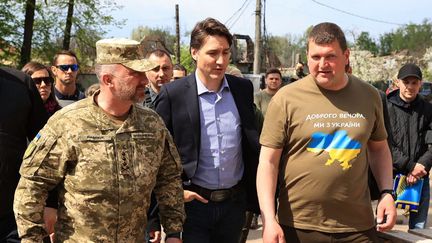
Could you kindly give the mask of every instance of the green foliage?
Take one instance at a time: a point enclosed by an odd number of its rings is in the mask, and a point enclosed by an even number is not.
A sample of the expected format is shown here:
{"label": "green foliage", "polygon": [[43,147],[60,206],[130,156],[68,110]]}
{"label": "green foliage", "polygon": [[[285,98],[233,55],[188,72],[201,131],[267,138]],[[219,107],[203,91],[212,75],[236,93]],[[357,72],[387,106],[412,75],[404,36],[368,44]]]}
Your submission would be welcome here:
{"label": "green foliage", "polygon": [[181,64],[187,69],[187,73],[189,74],[193,72],[195,69],[195,63],[191,55],[189,50],[189,46],[183,45],[180,48],[180,54],[181,52],[180,59],[180,64]]}
{"label": "green foliage", "polygon": [[380,45],[379,47],[381,55],[387,55],[393,52],[397,52],[403,50],[409,50],[412,54],[417,55],[422,55],[428,47],[432,46],[432,24],[429,19],[425,19],[421,24],[410,24],[403,26],[392,32],[384,34],[380,36]]}
{"label": "green foliage", "polygon": [[375,55],[377,55],[379,51],[377,45],[371,37],[370,37],[368,32],[361,32],[360,36],[356,39],[355,44],[355,46],[361,50],[367,50],[374,54]]}
{"label": "green foliage", "polygon": [[[75,0],[70,49],[76,52],[82,64],[92,65],[95,57],[95,42],[103,36],[107,32],[102,28],[105,26],[121,26],[124,21],[115,19],[109,14],[121,8],[114,0]],[[41,1],[37,0],[35,8],[34,30],[32,41],[32,60],[36,60],[45,63],[50,63],[53,56],[62,46],[66,21],[67,5],[68,1],[60,0],[49,0]],[[17,60],[22,43],[24,20],[24,0],[13,1],[7,0],[0,0],[0,48],[3,52],[0,53],[0,59],[10,61]]]}
{"label": "green foliage", "polygon": [[23,24],[23,16],[17,15],[17,13],[24,13],[22,2],[20,1],[0,0],[0,62],[1,62],[7,65],[15,64],[19,58],[19,50],[21,45],[21,41]]}

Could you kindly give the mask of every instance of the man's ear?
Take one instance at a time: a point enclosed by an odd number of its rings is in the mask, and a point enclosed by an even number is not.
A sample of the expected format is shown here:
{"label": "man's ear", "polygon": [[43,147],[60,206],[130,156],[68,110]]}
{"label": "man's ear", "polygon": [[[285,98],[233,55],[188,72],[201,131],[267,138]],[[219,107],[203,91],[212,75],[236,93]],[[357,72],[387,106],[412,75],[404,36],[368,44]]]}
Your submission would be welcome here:
{"label": "man's ear", "polygon": [[112,87],[113,86],[112,77],[110,74],[107,74],[105,73],[101,75],[101,80],[104,85],[108,87]]}
{"label": "man's ear", "polygon": [[345,57],[346,57],[346,61],[345,65],[349,64],[349,62],[350,50],[347,48],[344,53]]}
{"label": "man's ear", "polygon": [[193,59],[193,60],[197,61],[198,52],[199,50],[195,48],[191,48],[191,55]]}

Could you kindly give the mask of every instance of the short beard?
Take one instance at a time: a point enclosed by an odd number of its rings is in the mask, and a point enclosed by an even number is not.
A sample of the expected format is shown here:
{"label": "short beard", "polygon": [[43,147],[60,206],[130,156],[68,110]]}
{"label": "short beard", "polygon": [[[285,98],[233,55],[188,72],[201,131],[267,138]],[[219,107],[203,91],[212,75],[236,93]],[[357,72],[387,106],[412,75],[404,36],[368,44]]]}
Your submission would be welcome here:
{"label": "short beard", "polygon": [[137,90],[136,89],[133,93],[132,90],[127,90],[123,89],[118,92],[117,96],[120,100],[127,101],[131,101],[134,103],[141,103],[144,101],[145,97],[144,93],[142,96],[139,95]]}
{"label": "short beard", "polygon": [[66,86],[70,85],[74,83],[74,81],[70,79],[66,80],[59,79],[62,84]]}

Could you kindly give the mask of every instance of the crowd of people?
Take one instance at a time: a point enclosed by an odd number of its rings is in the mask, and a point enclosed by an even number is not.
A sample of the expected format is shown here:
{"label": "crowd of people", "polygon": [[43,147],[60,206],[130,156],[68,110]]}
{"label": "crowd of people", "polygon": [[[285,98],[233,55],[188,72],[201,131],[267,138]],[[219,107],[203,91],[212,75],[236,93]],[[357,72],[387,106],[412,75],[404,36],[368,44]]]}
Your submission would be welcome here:
{"label": "crowd of people", "polygon": [[[72,51],[58,51],[50,67],[31,61],[21,71],[0,67],[0,98],[3,102],[0,119],[0,242],[161,242],[161,225],[166,233],[165,242],[208,243],[245,243],[249,228],[256,228],[257,216],[261,215],[263,226],[263,242],[379,242],[377,231],[389,231],[396,222],[395,194],[392,181],[396,174],[403,174],[409,186],[424,180],[418,210],[410,213],[409,228],[425,228],[430,200],[429,173],[432,166],[432,106],[419,95],[423,74],[416,64],[408,63],[399,70],[395,90],[384,94],[348,72],[350,52],[343,31],[335,24],[326,22],[315,25],[309,34],[307,45],[307,64],[310,74],[305,76],[303,63],[297,64],[294,82],[282,87],[282,73],[274,67],[265,72],[265,87],[254,94],[254,86],[239,71],[229,66],[232,36],[226,26],[212,17],[197,23],[191,33],[190,50],[196,69],[190,75],[181,64],[174,64],[168,51],[157,49],[144,54],[140,42],[126,39],[104,39],[97,42],[95,73],[99,81],[84,93],[76,87],[80,61]],[[376,216],[372,207],[368,179],[369,169],[377,183],[379,192]]]}

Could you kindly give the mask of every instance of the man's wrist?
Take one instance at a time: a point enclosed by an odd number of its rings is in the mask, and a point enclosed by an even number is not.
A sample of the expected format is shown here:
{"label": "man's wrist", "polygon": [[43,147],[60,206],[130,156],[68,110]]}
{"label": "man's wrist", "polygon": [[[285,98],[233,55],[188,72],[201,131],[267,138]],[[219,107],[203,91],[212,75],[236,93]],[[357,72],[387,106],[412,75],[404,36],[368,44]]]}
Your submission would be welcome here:
{"label": "man's wrist", "polygon": [[381,197],[385,194],[390,194],[395,202],[397,200],[397,196],[394,190],[392,189],[385,189],[380,192]]}

